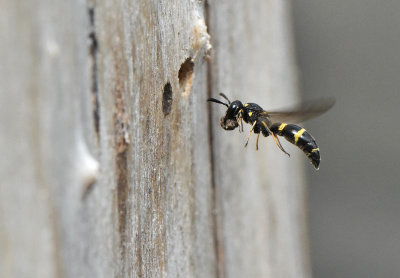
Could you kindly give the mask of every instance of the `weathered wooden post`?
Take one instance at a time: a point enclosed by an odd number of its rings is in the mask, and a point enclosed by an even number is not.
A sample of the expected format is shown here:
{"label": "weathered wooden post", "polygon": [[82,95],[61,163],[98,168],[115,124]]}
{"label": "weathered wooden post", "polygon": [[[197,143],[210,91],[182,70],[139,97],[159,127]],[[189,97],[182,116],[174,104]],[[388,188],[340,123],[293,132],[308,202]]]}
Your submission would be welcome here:
{"label": "weathered wooden post", "polygon": [[276,107],[296,100],[296,77],[290,30],[290,15],[285,1],[156,1],[25,1],[0,1],[1,35],[0,98],[1,145],[0,176],[0,277],[309,277],[303,171],[299,158],[285,158],[268,139],[260,142],[261,151],[256,152],[251,141],[247,150],[243,147],[246,135],[226,132],[219,127],[219,119],[224,112],[223,108],[206,104],[206,99],[222,91],[232,98],[258,102],[264,106]]}

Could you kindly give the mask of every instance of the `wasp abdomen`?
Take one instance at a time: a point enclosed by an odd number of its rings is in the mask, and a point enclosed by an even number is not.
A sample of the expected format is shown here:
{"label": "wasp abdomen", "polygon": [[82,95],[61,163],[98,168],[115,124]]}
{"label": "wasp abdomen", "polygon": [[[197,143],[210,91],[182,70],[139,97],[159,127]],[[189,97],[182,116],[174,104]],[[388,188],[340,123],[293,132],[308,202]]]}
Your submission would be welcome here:
{"label": "wasp abdomen", "polygon": [[319,167],[320,161],[320,154],[319,149],[313,137],[303,128],[299,126],[293,124],[279,123],[275,123],[269,128],[273,133],[277,135],[282,136],[291,143],[296,145],[298,147],[304,152],[316,169],[320,168]]}

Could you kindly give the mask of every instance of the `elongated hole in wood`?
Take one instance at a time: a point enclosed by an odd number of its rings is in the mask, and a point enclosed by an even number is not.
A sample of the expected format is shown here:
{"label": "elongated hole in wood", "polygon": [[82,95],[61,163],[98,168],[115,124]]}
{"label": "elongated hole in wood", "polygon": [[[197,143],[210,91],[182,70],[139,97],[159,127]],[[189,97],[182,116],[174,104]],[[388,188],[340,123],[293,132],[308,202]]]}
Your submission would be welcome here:
{"label": "elongated hole in wood", "polygon": [[191,57],[189,57],[182,63],[178,73],[179,85],[183,95],[187,96],[191,93],[190,92],[192,86],[194,74],[194,64]]}
{"label": "elongated hole in wood", "polygon": [[162,107],[164,115],[166,116],[171,113],[172,99],[173,101],[172,97],[173,93],[171,84],[169,83],[171,82],[167,82],[164,87],[163,94]]}

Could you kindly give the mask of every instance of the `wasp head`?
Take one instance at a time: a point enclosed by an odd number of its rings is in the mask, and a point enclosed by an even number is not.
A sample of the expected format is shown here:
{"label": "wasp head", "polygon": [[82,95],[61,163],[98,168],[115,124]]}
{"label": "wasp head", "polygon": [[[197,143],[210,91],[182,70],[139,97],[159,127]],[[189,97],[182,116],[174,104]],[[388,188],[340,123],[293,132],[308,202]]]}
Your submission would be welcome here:
{"label": "wasp head", "polygon": [[208,101],[214,102],[225,105],[228,108],[224,117],[221,118],[220,123],[222,128],[226,130],[232,130],[239,126],[238,117],[239,113],[243,110],[244,107],[242,103],[238,100],[231,102],[229,100],[225,95],[221,93],[220,95],[225,98],[228,102],[228,104],[213,98],[209,98]]}
{"label": "wasp head", "polygon": [[229,105],[227,110],[225,116],[221,118],[220,123],[222,128],[226,130],[232,130],[239,126],[238,117],[238,115],[242,110],[244,106],[243,105],[240,101],[236,100],[237,101],[234,101]]}

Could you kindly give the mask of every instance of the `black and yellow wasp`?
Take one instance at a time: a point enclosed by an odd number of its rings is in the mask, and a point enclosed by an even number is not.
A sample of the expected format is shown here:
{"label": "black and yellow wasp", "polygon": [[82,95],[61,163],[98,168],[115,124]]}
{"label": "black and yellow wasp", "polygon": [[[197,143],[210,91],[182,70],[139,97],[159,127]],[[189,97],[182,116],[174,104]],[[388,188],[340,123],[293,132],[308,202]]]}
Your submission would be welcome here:
{"label": "black and yellow wasp", "polygon": [[300,148],[306,155],[317,171],[320,163],[320,154],[319,149],[313,137],[303,128],[297,125],[286,122],[302,122],[319,115],[325,112],[332,107],[335,101],[331,98],[308,103],[291,109],[276,111],[265,111],[258,105],[254,103],[247,103],[243,104],[238,100],[231,102],[223,93],[219,93],[228,103],[223,102],[214,98],[207,99],[207,101],[218,103],[226,106],[227,110],[225,116],[221,118],[220,124],[223,129],[228,130],[232,130],[239,126],[239,131],[243,131],[243,121],[252,125],[246,142],[245,147],[248,145],[249,139],[252,133],[258,134],[256,142],[256,148],[258,151],[258,141],[260,133],[265,137],[271,136],[279,148],[286,154],[290,156],[283,148],[277,136],[283,136],[286,140]]}

